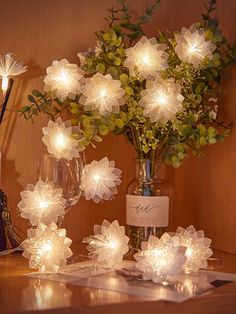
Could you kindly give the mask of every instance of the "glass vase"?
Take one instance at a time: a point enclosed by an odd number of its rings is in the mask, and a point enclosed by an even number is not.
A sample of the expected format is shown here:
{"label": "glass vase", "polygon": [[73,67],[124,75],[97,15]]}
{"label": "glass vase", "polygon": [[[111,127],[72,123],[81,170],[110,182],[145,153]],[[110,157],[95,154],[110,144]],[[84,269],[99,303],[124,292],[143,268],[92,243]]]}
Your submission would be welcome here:
{"label": "glass vase", "polygon": [[[48,154],[43,155],[39,168],[39,178],[43,181],[52,185],[57,188],[62,188],[62,196],[65,198],[66,202],[65,208],[67,212],[77,203],[81,195],[82,191],[80,186],[81,182],[81,178],[85,163],[84,153],[81,153],[79,158],[74,158],[71,160],[67,160],[63,158],[59,160],[53,156]],[[59,227],[62,223],[62,217],[59,220]]]}
{"label": "glass vase", "polygon": [[133,249],[139,249],[142,241],[147,241],[149,236],[152,235],[159,237],[164,233],[165,229],[168,225],[169,215],[169,196],[163,195],[162,182],[157,177],[159,166],[160,165],[157,160],[145,159],[135,159],[136,167],[136,177],[128,184],[126,199],[126,223],[128,226],[128,232],[130,239],[130,244]]}

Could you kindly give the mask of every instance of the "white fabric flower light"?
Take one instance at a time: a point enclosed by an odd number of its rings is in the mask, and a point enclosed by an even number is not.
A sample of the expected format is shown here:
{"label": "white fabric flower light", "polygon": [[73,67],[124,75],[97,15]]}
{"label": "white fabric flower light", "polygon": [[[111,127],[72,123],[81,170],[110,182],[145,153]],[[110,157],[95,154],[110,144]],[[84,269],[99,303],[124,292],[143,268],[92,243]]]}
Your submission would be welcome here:
{"label": "white fabric flower light", "polygon": [[155,78],[158,73],[164,70],[168,67],[167,61],[168,55],[164,50],[168,47],[163,44],[158,44],[156,39],[154,38],[149,39],[144,36],[134,45],[136,46],[126,49],[126,54],[127,58],[124,63],[124,66],[128,68],[131,76],[137,76],[141,79],[151,79]]}
{"label": "white fabric flower light", "polygon": [[136,264],[136,268],[143,272],[143,280],[151,280],[154,282],[161,282],[169,280],[181,273],[183,269],[183,266],[186,260],[185,253],[185,248],[181,247],[177,237],[171,237],[167,232],[159,239],[151,235],[148,240],[148,242],[143,242],[141,248],[142,248],[141,252],[133,255],[137,262]]}
{"label": "white fabric flower light", "polygon": [[80,92],[80,88],[84,80],[84,71],[75,64],[70,64],[67,59],[63,59],[59,61],[53,61],[52,65],[48,67],[46,71],[48,73],[44,79],[45,91],[50,92],[58,98],[59,100],[64,101],[68,97],[74,99],[76,95]]}
{"label": "white fabric flower light", "polygon": [[113,194],[117,194],[117,190],[116,186],[117,186],[121,183],[121,179],[120,179],[122,171],[119,169],[115,168],[115,161],[109,161],[107,157],[103,157],[100,161],[93,160],[90,164],[85,165],[84,170],[81,181],[81,187],[84,193],[86,200],[92,200],[96,203],[100,202],[102,199],[107,200],[112,198]]}
{"label": "white fabric flower light", "polygon": [[42,129],[44,135],[42,139],[43,142],[46,146],[49,154],[53,155],[58,159],[64,158],[68,160],[79,157],[79,151],[82,149],[79,149],[79,144],[78,140],[72,138],[72,132],[73,130],[69,120],[65,124],[60,117],[54,122],[49,119],[48,125]]}
{"label": "white fabric flower light", "polygon": [[212,52],[216,49],[215,45],[206,39],[205,34],[195,28],[191,27],[190,29],[182,28],[181,33],[176,34],[175,37],[176,41],[176,45],[175,50],[179,58],[184,62],[192,64],[195,68],[199,67],[204,59],[207,58],[212,59]]}
{"label": "white fabric flower light", "polygon": [[31,224],[34,226],[38,225],[40,223],[48,224],[57,222],[59,216],[63,216],[65,213],[65,205],[66,201],[62,196],[62,189],[58,189],[53,187],[49,184],[42,182],[44,181],[39,180],[36,185],[28,184],[25,191],[20,192],[21,198],[21,202],[19,202],[18,207],[20,210],[20,215],[22,218],[29,219]]}
{"label": "white fabric flower light", "polygon": [[109,113],[118,113],[121,107],[124,103],[123,96],[125,93],[124,89],[121,86],[121,82],[118,80],[114,80],[110,74],[104,75],[97,73],[92,77],[86,79],[85,84],[82,89],[82,95],[79,100],[81,104],[85,105],[85,110],[91,111],[92,110],[98,110],[101,115],[106,115]]}
{"label": "white fabric flower light", "polygon": [[175,235],[179,238],[180,245],[186,247],[186,254],[187,260],[184,266],[184,270],[186,273],[193,272],[197,272],[201,268],[207,268],[207,260],[213,253],[210,248],[211,240],[205,237],[203,231],[196,231],[192,225],[185,229],[181,227],[178,227]]}
{"label": "white fabric flower light", "polygon": [[22,246],[24,250],[23,257],[29,259],[29,266],[30,268],[39,270],[41,272],[58,272],[62,266],[66,265],[66,259],[70,257],[73,253],[69,247],[73,241],[66,237],[66,229],[58,229],[57,225],[53,223],[47,226],[43,224],[39,224],[37,228],[28,230],[28,238],[22,242]]}
{"label": "white fabric flower light", "polygon": [[7,53],[6,55],[2,56],[0,56],[0,75],[2,79],[2,89],[4,93],[5,93],[8,87],[8,78],[12,76],[17,76],[27,71],[27,66],[25,66],[20,63],[19,63],[12,58],[13,54],[11,53]]}
{"label": "white fabric flower light", "polygon": [[128,246],[129,238],[125,234],[125,230],[124,226],[120,226],[117,220],[116,220],[111,223],[104,219],[102,225],[94,225],[94,235],[84,239],[82,243],[89,243],[87,248],[89,252],[89,258],[98,263],[103,264],[110,267],[113,267],[122,262],[124,254],[128,252],[129,248]]}
{"label": "white fabric flower light", "polygon": [[164,80],[158,78],[154,81],[147,81],[146,85],[146,89],[141,92],[141,99],[139,103],[144,109],[144,116],[149,117],[152,122],[160,122],[165,123],[169,120],[175,118],[177,112],[182,109],[182,103],[184,98],[181,94],[181,86],[172,79],[168,79]]}

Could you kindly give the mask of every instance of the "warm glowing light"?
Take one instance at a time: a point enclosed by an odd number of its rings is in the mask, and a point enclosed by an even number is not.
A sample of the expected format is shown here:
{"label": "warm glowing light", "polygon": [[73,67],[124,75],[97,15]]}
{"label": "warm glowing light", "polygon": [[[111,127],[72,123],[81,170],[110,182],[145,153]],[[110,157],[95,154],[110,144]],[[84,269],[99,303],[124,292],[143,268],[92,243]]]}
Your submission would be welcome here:
{"label": "warm glowing light", "polygon": [[149,237],[148,242],[142,242],[142,251],[134,255],[137,262],[136,264],[136,268],[143,272],[143,280],[152,280],[155,282],[165,282],[172,279],[175,276],[181,273],[184,264],[186,260],[185,253],[185,249],[179,245],[178,238],[176,237],[172,237],[166,232],[159,240],[157,237],[151,236]]}
{"label": "warm glowing light", "polygon": [[97,110],[102,115],[106,115],[109,113],[118,113],[121,107],[124,103],[123,96],[125,93],[124,89],[121,86],[121,82],[118,80],[114,80],[110,74],[104,75],[97,73],[92,77],[86,79],[85,84],[82,89],[82,95],[79,100],[80,103],[84,105],[86,110],[90,111],[93,110]]}
{"label": "warm glowing light", "polygon": [[207,238],[206,239],[203,231],[196,231],[193,226],[189,226],[189,227],[185,229],[181,227],[178,227],[175,235],[179,238],[180,245],[186,248],[186,254],[187,260],[184,266],[185,273],[196,272],[201,268],[207,268],[207,260],[213,253],[211,249],[210,250],[211,240]]}
{"label": "warm glowing light", "polygon": [[181,86],[172,79],[162,80],[158,78],[154,81],[147,81],[146,85],[146,89],[141,92],[141,99],[139,103],[144,109],[144,115],[150,118],[151,122],[158,122],[165,123],[169,120],[175,118],[178,111],[182,110],[182,103],[184,98],[181,94]]}
{"label": "warm glowing light", "polygon": [[216,48],[216,46],[206,39],[205,34],[199,30],[194,27],[187,29],[182,27],[181,33],[175,35],[176,43],[175,50],[179,58],[184,62],[191,64],[196,68],[198,68],[206,58],[211,59],[212,57],[212,53]]}
{"label": "warm glowing light", "polygon": [[59,217],[65,215],[65,205],[66,201],[62,196],[62,189],[58,189],[40,180],[35,185],[29,184],[27,185],[26,190],[20,193],[22,201],[17,205],[20,210],[20,216],[23,218],[29,219],[31,224],[36,227],[40,223],[50,224],[51,223],[57,223]]}
{"label": "warm glowing light", "polygon": [[89,252],[89,257],[94,261],[100,264],[105,265],[109,267],[113,267],[118,264],[123,260],[123,256],[127,253],[129,249],[128,245],[129,239],[125,234],[125,229],[123,226],[119,226],[119,224],[116,220],[110,223],[108,221],[104,220],[101,226],[95,225],[94,228],[94,235],[84,239],[83,242],[89,244],[87,248]]}
{"label": "warm glowing light", "polygon": [[166,45],[161,44],[157,43],[156,39],[154,38],[149,39],[143,36],[135,45],[134,47],[128,48],[126,50],[126,55],[127,57],[123,65],[128,68],[131,76],[136,76],[141,79],[152,79],[156,77],[156,75],[168,67],[167,63],[168,55],[165,51]]}
{"label": "warm glowing light", "polygon": [[84,81],[84,71],[79,68],[76,64],[69,63],[65,58],[59,61],[55,60],[50,67],[47,68],[47,74],[45,78],[44,77],[45,89],[46,91],[51,93],[54,98],[59,98],[62,102],[67,98],[74,99],[76,95],[80,92],[80,89]]}
{"label": "warm glowing light", "polygon": [[26,240],[22,242],[22,246],[24,250],[23,255],[24,257],[29,259],[29,268],[37,269],[41,272],[58,272],[62,266],[66,265],[66,259],[72,255],[72,252],[69,247],[73,241],[66,237],[66,229],[58,229],[57,225],[53,223],[48,225],[42,224],[40,223],[36,229],[32,229],[28,230],[28,236]]}
{"label": "warm glowing light", "polygon": [[58,159],[64,158],[68,160],[79,157],[79,141],[72,137],[72,132],[73,130],[71,124],[68,122],[64,123],[60,117],[55,122],[49,121],[47,126],[42,129],[44,135],[42,139],[43,143],[47,146],[48,153],[53,155]]}
{"label": "warm glowing light", "polygon": [[114,194],[117,194],[117,187],[121,182],[120,178],[121,176],[121,170],[116,168],[115,167],[115,161],[109,161],[106,156],[99,161],[92,161],[92,163],[85,165],[81,182],[81,187],[84,193],[86,200],[92,200],[96,203],[100,202],[103,199],[107,200],[111,199]]}
{"label": "warm glowing light", "polygon": [[48,209],[49,207],[49,202],[45,200],[41,200],[39,203],[39,208],[42,209]]}
{"label": "warm glowing light", "polygon": [[2,79],[2,90],[5,94],[6,90],[7,92],[9,80],[7,76],[3,76]]}

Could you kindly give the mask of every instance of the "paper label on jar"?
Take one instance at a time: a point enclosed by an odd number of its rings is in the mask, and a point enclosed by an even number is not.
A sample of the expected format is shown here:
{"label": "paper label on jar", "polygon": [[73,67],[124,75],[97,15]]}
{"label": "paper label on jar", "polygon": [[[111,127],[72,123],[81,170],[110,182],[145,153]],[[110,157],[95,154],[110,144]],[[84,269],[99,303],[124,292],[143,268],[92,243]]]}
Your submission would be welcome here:
{"label": "paper label on jar", "polygon": [[169,196],[144,196],[126,195],[126,224],[134,226],[147,227],[168,227],[169,211]]}

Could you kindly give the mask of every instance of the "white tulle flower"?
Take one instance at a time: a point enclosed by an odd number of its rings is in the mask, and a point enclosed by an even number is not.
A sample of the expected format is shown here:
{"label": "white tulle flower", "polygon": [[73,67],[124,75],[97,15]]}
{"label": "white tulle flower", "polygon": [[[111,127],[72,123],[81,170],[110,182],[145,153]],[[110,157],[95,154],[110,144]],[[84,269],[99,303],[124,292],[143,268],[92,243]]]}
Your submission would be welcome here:
{"label": "white tulle flower", "polygon": [[8,78],[13,76],[17,76],[27,71],[27,66],[25,66],[20,63],[19,63],[12,58],[13,54],[12,53],[8,53],[3,56],[0,56],[0,75],[2,79],[2,89],[5,93],[8,87]]}
{"label": "white tulle flower", "polygon": [[137,76],[141,79],[151,79],[155,78],[158,73],[164,70],[168,67],[167,60],[169,55],[165,51],[166,45],[162,44],[158,44],[156,39],[154,38],[149,39],[144,36],[134,45],[136,46],[126,49],[126,55],[127,57],[123,65],[128,68],[131,76]]}
{"label": "white tulle flower", "polygon": [[81,181],[81,187],[84,192],[86,200],[92,200],[96,203],[100,202],[102,199],[107,200],[112,198],[113,194],[117,194],[117,190],[116,186],[121,183],[121,179],[120,179],[122,171],[119,169],[115,168],[115,161],[109,161],[107,157],[103,157],[100,161],[93,160],[90,164],[85,165],[84,170]]}
{"label": "white tulle flower", "polygon": [[201,268],[207,268],[207,260],[213,253],[210,248],[211,240],[205,237],[203,231],[196,231],[192,225],[185,229],[181,227],[178,227],[175,236],[177,236],[181,245],[182,246],[186,247],[186,254],[187,260],[184,266],[184,270],[186,273],[193,272],[197,272]]}
{"label": "white tulle flower", "polygon": [[98,110],[100,114],[105,115],[109,113],[118,113],[120,109],[120,106],[124,104],[123,96],[125,93],[124,89],[121,86],[121,82],[118,80],[114,80],[110,74],[106,75],[105,76],[97,72],[93,77],[86,79],[85,84],[82,89],[82,95],[79,100],[81,104],[85,105],[85,110],[91,111],[92,110]]}
{"label": "white tulle flower", "polygon": [[151,236],[149,237],[148,242],[143,242],[141,248],[141,252],[133,255],[137,262],[136,264],[136,268],[143,272],[143,280],[151,280],[154,282],[161,282],[170,280],[182,272],[184,264],[186,260],[185,253],[185,249],[182,247],[180,245],[177,237],[172,237],[166,232],[159,240],[157,237]]}
{"label": "white tulle flower", "polygon": [[120,226],[117,220],[110,223],[104,219],[102,225],[94,225],[94,235],[84,239],[83,242],[89,244],[87,248],[89,252],[89,258],[98,263],[103,264],[110,267],[113,267],[121,262],[122,262],[124,254],[128,252],[129,248],[128,246],[129,238],[125,234],[125,230],[124,226]]}
{"label": "white tulle flower", "polygon": [[39,180],[36,185],[28,184],[25,191],[20,192],[21,198],[21,202],[19,202],[18,207],[20,210],[20,216],[23,218],[29,219],[31,224],[34,226],[38,225],[40,223],[49,224],[54,222],[55,224],[58,220],[58,217],[65,214],[65,200],[62,196],[62,190],[53,187],[49,184],[42,182],[44,181]]}
{"label": "white tulle flower", "polygon": [[44,79],[45,91],[51,92],[54,97],[60,99],[58,100],[64,101],[68,97],[74,99],[76,95],[80,92],[81,85],[83,84],[84,79],[83,74],[84,76],[84,71],[75,64],[70,63],[65,59],[61,59],[63,60],[57,61],[58,60],[53,61],[52,65],[48,67],[46,71],[48,73]]}
{"label": "white tulle flower", "polygon": [[175,50],[179,58],[184,62],[192,64],[196,68],[200,66],[203,60],[207,58],[212,59],[212,52],[217,48],[214,44],[207,40],[204,33],[195,28],[191,27],[190,29],[182,28],[181,33],[175,34],[176,43]]}
{"label": "white tulle flower", "polygon": [[47,226],[43,224],[39,224],[37,228],[28,230],[28,236],[26,240],[22,242],[22,246],[24,251],[22,256],[29,259],[29,266],[30,268],[39,270],[41,272],[58,272],[62,266],[66,265],[66,259],[70,257],[73,253],[69,247],[73,241],[66,237],[66,229],[58,229],[57,225],[53,223]]}
{"label": "white tulle flower", "polygon": [[49,154],[53,155],[58,159],[64,158],[68,160],[79,157],[79,153],[82,148],[79,145],[78,139],[73,138],[72,135],[78,133],[78,129],[74,130],[71,125],[69,120],[65,124],[60,117],[54,122],[49,119],[48,125],[42,129],[44,135],[42,139],[43,142],[46,146]]}
{"label": "white tulle flower", "polygon": [[165,123],[169,120],[175,118],[176,113],[182,109],[182,103],[184,98],[181,94],[181,86],[172,79],[168,79],[164,80],[158,78],[154,81],[147,81],[146,85],[146,89],[141,92],[141,100],[139,101],[140,105],[144,108],[144,116],[149,117],[152,122],[160,122]]}

